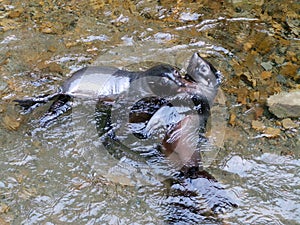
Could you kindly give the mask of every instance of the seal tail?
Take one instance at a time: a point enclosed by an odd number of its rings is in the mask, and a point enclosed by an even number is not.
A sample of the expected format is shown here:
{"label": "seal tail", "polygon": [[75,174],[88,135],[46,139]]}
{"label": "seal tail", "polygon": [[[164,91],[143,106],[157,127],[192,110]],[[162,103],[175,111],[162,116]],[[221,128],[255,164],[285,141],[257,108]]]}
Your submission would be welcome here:
{"label": "seal tail", "polygon": [[22,107],[22,109],[27,113],[32,112],[34,109],[52,100],[57,98],[60,94],[61,95],[60,93],[57,93],[49,95],[44,95],[33,98],[27,99],[23,99],[21,100],[17,99],[13,101],[16,102]]}

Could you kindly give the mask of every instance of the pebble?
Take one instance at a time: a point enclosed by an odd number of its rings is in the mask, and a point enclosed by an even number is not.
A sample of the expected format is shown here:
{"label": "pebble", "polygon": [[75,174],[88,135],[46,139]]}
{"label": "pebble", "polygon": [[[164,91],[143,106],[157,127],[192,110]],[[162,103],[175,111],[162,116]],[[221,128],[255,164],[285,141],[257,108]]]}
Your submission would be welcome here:
{"label": "pebble", "polygon": [[2,124],[6,129],[11,130],[16,130],[18,129],[20,125],[20,121],[13,117],[8,115],[5,115],[2,119]]}
{"label": "pebble", "polygon": [[274,58],[276,63],[279,64],[283,64],[285,59],[284,57],[275,56]]}
{"label": "pebble", "polygon": [[264,80],[272,77],[272,73],[269,71],[263,71],[261,74],[261,78],[264,79]]}
{"label": "pebble", "polygon": [[0,91],[4,91],[8,85],[5,81],[0,80]]}
{"label": "pebble", "polygon": [[265,136],[268,138],[274,138],[279,136],[281,132],[281,130],[279,128],[267,127],[264,131]]}
{"label": "pebble", "polygon": [[265,126],[261,121],[253,120],[251,124],[253,129],[254,129],[258,131],[263,131],[265,128]]}
{"label": "pebble", "polygon": [[285,118],[287,119],[284,119],[281,121],[283,128],[288,129],[298,128],[299,126],[299,125],[293,122],[290,118]]}
{"label": "pebble", "polygon": [[262,62],[261,65],[266,71],[268,71],[272,70],[273,67],[272,62],[268,61],[270,62]]}

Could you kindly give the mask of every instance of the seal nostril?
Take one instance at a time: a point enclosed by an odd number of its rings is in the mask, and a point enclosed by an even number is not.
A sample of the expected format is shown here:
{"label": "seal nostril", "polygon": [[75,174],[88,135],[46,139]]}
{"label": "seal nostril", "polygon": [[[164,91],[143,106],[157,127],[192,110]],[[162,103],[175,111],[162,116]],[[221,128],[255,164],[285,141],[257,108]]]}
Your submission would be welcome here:
{"label": "seal nostril", "polygon": [[216,71],[218,72],[215,72],[216,80],[218,85],[220,85],[224,79],[224,77],[220,71]]}

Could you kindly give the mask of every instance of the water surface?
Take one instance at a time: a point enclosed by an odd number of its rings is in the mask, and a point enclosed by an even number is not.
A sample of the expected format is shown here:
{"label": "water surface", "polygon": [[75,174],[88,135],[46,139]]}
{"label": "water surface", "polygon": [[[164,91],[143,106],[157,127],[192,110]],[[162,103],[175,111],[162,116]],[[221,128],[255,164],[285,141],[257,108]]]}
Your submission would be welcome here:
{"label": "water surface", "polygon": [[[285,130],[278,119],[269,113],[265,104],[266,98],[275,93],[299,88],[299,8],[297,1],[218,1],[214,2],[148,1],[131,1],[103,3],[95,1],[83,2],[46,2],[33,1],[29,3],[4,1],[1,7],[0,38],[0,95],[1,99],[0,156],[0,224],[162,224],[175,213],[183,216],[178,224],[295,224],[300,223],[299,128]],[[200,196],[190,200],[199,208],[198,213],[187,210],[177,211],[166,204],[173,200],[168,197],[164,177],[175,171],[162,159],[156,159],[152,163],[137,162],[129,158],[117,159],[107,152],[101,144],[95,127],[94,104],[76,102],[72,112],[61,117],[48,128],[40,128],[38,118],[47,110],[47,105],[28,115],[22,115],[21,110],[12,103],[13,99],[54,92],[71,73],[86,65],[108,65],[135,70],[147,68],[153,62],[169,63],[185,70],[192,52],[199,52],[224,74],[225,80],[221,88],[224,96],[219,98],[212,114],[210,138],[214,141],[204,163],[208,171],[215,176],[233,198],[238,201],[239,207],[220,215],[210,215],[204,201]],[[251,120],[260,120],[267,126],[280,129],[280,136],[267,139],[251,126]],[[147,144],[137,140],[136,147],[148,152]],[[234,121],[229,120],[232,115],[237,116]],[[299,125],[299,118],[292,120]],[[266,77],[265,70],[271,74]]]}

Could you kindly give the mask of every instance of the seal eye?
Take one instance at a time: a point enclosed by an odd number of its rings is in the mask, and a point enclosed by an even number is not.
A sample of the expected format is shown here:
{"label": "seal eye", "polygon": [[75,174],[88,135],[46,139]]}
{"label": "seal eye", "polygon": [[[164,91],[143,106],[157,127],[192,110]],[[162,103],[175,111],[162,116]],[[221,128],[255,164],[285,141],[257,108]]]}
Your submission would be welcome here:
{"label": "seal eye", "polygon": [[179,71],[175,69],[173,72],[174,76],[179,77],[180,75]]}
{"label": "seal eye", "polygon": [[201,64],[199,68],[199,73],[200,71],[203,75],[207,75],[209,70],[209,67],[205,64]]}

